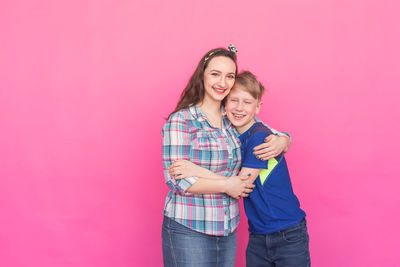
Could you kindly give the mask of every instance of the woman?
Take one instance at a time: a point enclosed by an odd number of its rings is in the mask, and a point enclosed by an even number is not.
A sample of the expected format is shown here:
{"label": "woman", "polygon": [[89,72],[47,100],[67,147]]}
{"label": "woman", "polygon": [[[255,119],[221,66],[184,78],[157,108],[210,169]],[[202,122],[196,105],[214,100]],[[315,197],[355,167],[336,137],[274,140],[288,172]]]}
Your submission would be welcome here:
{"label": "woman", "polygon": [[[165,203],[162,233],[163,257],[165,266],[234,266],[236,255],[236,231],[239,221],[239,211],[238,198],[248,195],[254,186],[247,178],[236,176],[239,172],[241,163],[240,143],[237,137],[237,133],[227,118],[222,105],[223,99],[227,96],[234,84],[237,72],[236,49],[230,45],[229,50],[222,48],[213,49],[203,56],[183,92],[175,110],[170,115],[167,122],[163,128],[163,162],[166,181],[171,190],[168,195]],[[217,180],[194,177],[176,180],[169,176],[167,169],[175,160],[185,159],[228,178],[224,180]],[[268,153],[264,153],[264,157],[269,157]],[[278,150],[283,151],[283,145]]]}

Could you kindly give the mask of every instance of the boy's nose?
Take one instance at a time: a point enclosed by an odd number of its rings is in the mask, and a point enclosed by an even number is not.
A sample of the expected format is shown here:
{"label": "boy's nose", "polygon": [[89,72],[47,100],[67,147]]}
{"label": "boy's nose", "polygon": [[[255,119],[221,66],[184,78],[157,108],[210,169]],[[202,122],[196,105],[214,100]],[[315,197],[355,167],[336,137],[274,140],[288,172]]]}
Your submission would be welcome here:
{"label": "boy's nose", "polygon": [[241,103],[238,103],[236,107],[236,110],[240,111],[243,110],[242,105]]}

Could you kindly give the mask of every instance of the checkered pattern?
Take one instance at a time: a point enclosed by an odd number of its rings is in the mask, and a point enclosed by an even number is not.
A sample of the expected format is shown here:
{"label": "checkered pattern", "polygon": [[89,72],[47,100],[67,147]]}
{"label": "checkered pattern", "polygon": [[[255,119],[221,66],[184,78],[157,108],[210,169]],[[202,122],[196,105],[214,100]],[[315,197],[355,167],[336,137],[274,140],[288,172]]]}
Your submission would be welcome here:
{"label": "checkered pattern", "polygon": [[225,194],[193,194],[186,192],[189,187],[197,181],[199,177],[191,177],[179,180],[175,180],[169,176],[167,169],[175,160],[182,159],[188,160],[200,166],[208,169],[218,174],[229,177],[237,175],[240,169],[241,159],[240,143],[236,131],[227,118],[223,109],[223,125],[222,129],[212,127],[204,113],[196,106],[180,110],[173,114],[163,128],[163,165],[166,182],[171,190],[167,196],[164,211],[165,215],[193,230],[211,235],[227,235],[237,228],[239,221],[239,208],[238,201]]}

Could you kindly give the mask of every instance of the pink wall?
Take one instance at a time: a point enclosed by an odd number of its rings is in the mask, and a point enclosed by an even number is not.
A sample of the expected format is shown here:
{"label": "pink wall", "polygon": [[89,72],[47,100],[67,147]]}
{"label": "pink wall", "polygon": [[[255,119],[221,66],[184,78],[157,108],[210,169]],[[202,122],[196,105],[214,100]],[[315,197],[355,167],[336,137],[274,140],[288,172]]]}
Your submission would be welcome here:
{"label": "pink wall", "polygon": [[[26,1],[0,1],[0,265],[7,267],[55,267],[162,266],[161,233],[162,210],[167,188],[163,183],[160,132],[164,119],[173,108],[184,85],[202,54],[210,48],[228,45],[231,41],[239,48],[239,68],[253,70],[269,89],[261,117],[275,127],[292,133],[294,144],[287,155],[295,189],[308,216],[313,266],[399,266],[397,251],[400,219],[399,205],[400,165],[398,160],[399,138],[399,56],[400,38],[398,12],[400,6],[397,1],[334,0],[324,1],[143,1]],[[243,219],[239,231],[237,266],[244,266],[244,249],[247,242],[246,223]]]}

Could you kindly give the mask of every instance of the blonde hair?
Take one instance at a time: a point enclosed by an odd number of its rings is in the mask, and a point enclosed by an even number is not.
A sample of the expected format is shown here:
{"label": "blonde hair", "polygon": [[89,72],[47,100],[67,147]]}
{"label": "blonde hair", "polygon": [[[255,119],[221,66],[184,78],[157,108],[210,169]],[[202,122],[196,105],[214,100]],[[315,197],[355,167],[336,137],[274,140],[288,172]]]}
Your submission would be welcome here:
{"label": "blonde hair", "polygon": [[237,75],[235,82],[234,88],[238,85],[240,86],[249,93],[256,99],[260,101],[265,91],[265,89],[263,85],[258,80],[256,76],[249,71],[243,71]]}

